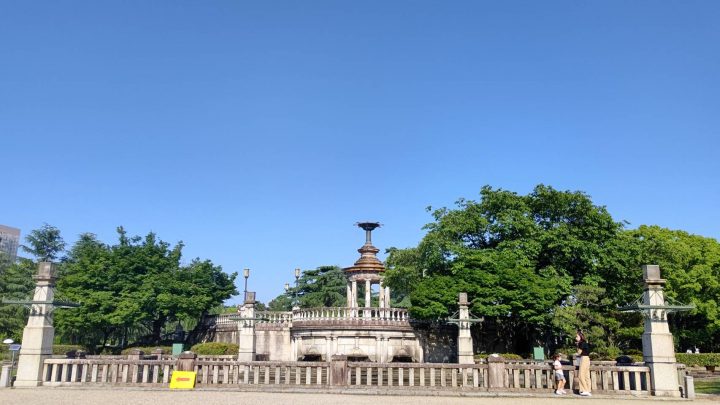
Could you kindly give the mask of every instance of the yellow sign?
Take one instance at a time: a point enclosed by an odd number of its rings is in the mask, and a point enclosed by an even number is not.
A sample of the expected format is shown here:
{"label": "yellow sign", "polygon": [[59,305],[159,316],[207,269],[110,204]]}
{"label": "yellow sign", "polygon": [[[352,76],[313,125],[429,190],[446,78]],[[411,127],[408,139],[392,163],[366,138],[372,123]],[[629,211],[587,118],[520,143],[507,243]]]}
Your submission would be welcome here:
{"label": "yellow sign", "polygon": [[184,371],[173,371],[169,387],[171,389],[193,389],[195,385],[196,379],[196,372]]}

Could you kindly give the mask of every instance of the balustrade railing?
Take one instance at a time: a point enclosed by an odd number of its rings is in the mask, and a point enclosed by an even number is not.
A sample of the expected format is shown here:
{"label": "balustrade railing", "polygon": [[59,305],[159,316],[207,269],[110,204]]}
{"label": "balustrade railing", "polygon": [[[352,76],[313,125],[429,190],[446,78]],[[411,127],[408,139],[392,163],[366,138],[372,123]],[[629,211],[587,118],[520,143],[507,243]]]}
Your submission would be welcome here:
{"label": "balustrade railing", "polygon": [[408,309],[398,308],[356,307],[358,308],[338,307],[324,307],[318,308],[298,309],[293,311],[293,322],[316,321],[330,321],[353,320],[373,321],[394,322],[409,322]]}
{"label": "balustrade railing", "polygon": [[[338,370],[343,378],[334,377],[339,362],[239,362],[229,359],[200,359],[195,360],[196,384],[207,387],[223,387],[247,385],[290,385],[312,387],[342,386],[347,388],[376,387],[391,389],[395,387],[410,387],[422,389],[533,392],[552,392],[555,384],[552,367],[549,363],[495,363],[473,364],[396,363],[348,362]],[[45,359],[43,374],[43,385],[116,385],[121,386],[136,385],[155,386],[168,384],[175,367],[175,360],[126,360],[96,358],[92,359]],[[649,366],[613,366],[592,364],[590,370],[593,391],[610,394],[647,395],[652,390]],[[577,372],[574,366],[564,366],[568,388],[572,388]],[[500,377],[493,382],[489,375],[499,370]]]}

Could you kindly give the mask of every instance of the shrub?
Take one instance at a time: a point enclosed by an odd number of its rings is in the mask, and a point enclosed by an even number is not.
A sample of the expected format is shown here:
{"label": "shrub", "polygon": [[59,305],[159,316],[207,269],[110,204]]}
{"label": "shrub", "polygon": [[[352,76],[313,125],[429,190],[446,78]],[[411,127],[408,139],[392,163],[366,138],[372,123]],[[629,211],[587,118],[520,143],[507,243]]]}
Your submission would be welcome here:
{"label": "shrub", "polygon": [[500,356],[505,359],[510,360],[522,360],[523,358],[523,357],[517,354],[513,353],[501,353]]}
{"label": "shrub", "polygon": [[199,355],[234,355],[238,354],[239,349],[237,344],[232,343],[216,342],[208,342],[206,343],[200,343],[192,346],[191,351]]}
{"label": "shrub", "polygon": [[64,355],[68,352],[75,351],[86,351],[86,350],[83,346],[77,345],[76,345],[55,344],[54,346],[53,344],[53,355]]}
{"label": "shrub", "polygon": [[676,356],[677,362],[682,363],[688,366],[713,366],[717,367],[720,366],[720,353],[677,353]]}
{"label": "shrub", "polygon": [[130,354],[133,350],[139,350],[143,351],[145,355],[149,355],[154,351],[157,349],[161,349],[167,354],[172,353],[172,348],[168,346],[152,346],[150,347],[130,347],[126,348],[121,351],[121,354],[124,355]]}

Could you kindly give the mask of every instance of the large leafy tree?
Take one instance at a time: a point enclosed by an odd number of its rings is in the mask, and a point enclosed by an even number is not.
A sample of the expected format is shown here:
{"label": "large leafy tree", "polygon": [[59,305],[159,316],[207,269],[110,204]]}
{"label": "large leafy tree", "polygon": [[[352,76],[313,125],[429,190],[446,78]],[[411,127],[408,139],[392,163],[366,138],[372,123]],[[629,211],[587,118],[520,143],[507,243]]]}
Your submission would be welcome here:
{"label": "large leafy tree", "polygon": [[236,274],[227,274],[209,261],[196,259],[185,265],[181,264],[182,242],[173,247],[157,238],[153,232],[144,237],[128,237],[122,226],[118,231],[118,243],[111,246],[98,241],[93,234],[83,234],[71,250],[58,283],[58,295],[65,299],[82,303],[79,309],[58,313],[56,318],[58,329],[62,335],[73,341],[87,345],[91,350],[110,341],[118,342],[122,345],[135,344],[157,344],[164,338],[163,333],[172,327],[171,323],[183,321],[197,324],[197,320],[237,292],[234,285]]}
{"label": "large leafy tree", "polygon": [[[705,351],[720,351],[720,243],[715,239],[689,234],[683,231],[666,229],[656,226],[641,226],[635,230],[628,231],[628,235],[635,242],[633,264],[630,268],[634,280],[641,280],[640,265],[650,263],[660,265],[662,277],[667,280],[666,295],[671,302],[695,305],[695,310],[678,313],[670,318],[673,331],[679,342],[681,351],[696,346]],[[633,296],[639,296],[640,291],[634,291]]]}
{"label": "large leafy tree", "polygon": [[509,349],[528,349],[530,343],[544,341],[552,331],[552,310],[570,297],[572,284],[598,283],[592,278],[613,263],[612,242],[623,229],[623,225],[613,219],[604,207],[593,204],[589,196],[581,192],[561,191],[540,184],[527,196],[486,186],[482,188],[479,201],[460,199],[455,209],[442,208],[432,211],[434,221],[426,226],[427,234],[416,248],[390,250],[386,282],[398,293],[410,297],[412,315],[421,319],[446,317],[456,310],[457,292],[467,291],[472,301],[471,312],[485,317],[487,324],[493,324],[497,333],[505,337]]}

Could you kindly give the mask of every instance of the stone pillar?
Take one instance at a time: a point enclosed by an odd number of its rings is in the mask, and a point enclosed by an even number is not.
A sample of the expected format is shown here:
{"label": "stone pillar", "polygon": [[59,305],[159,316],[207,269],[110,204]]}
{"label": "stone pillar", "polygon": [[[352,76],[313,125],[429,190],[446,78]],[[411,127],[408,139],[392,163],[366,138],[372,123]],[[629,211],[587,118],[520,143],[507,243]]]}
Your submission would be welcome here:
{"label": "stone pillar", "polygon": [[347,307],[350,308],[352,307],[352,290],[351,283],[349,280],[347,283]]}
{"label": "stone pillar", "polygon": [[10,365],[8,364],[6,365],[2,365],[2,369],[0,373],[0,388],[5,388],[10,387]]}
{"label": "stone pillar", "polygon": [[390,308],[391,306],[390,291],[390,287],[385,287],[385,298],[386,308]]}
{"label": "stone pillar", "polygon": [[458,335],[458,364],[474,364],[473,351],[473,343],[470,328],[468,303],[467,298],[467,293],[459,293],[459,299],[458,303],[459,307],[459,319],[458,326],[459,330]]}
{"label": "stone pillar", "polygon": [[368,280],[365,280],[365,307],[370,309],[371,305],[371,282],[368,278]]}
{"label": "stone pillar", "polygon": [[[41,385],[43,380],[42,372],[44,360],[52,356],[52,351],[54,335],[52,304],[32,304],[27,325],[24,329],[16,379],[14,386],[19,387],[33,387]],[[54,288],[56,277],[56,269],[55,264],[48,262],[39,262],[33,301],[52,302],[54,298]]]}
{"label": "stone pillar", "polygon": [[195,371],[195,364],[197,356],[194,352],[186,351],[179,354],[175,366],[175,370],[180,371]]}
{"label": "stone pillar", "polygon": [[297,338],[295,337],[291,337],[291,361],[296,361],[298,360],[297,351]]}
{"label": "stone pillar", "polygon": [[645,318],[644,331],[642,338],[644,363],[650,368],[652,387],[652,395],[659,396],[676,397],[680,396],[678,376],[672,335],[667,322],[667,310],[660,307],[665,305],[663,287],[667,280],[660,279],[660,270],[658,265],[642,265],[645,288],[643,295],[643,305],[652,307],[644,311]]}
{"label": "stone pillar", "polygon": [[488,368],[488,391],[501,391],[505,390],[505,361],[501,356],[494,354],[487,358]]}
{"label": "stone pillar", "polygon": [[330,378],[330,385],[337,386],[345,386],[347,383],[347,362],[348,364],[347,356],[343,355],[336,355],[331,357]]}
{"label": "stone pillar", "polygon": [[381,284],[379,287],[379,308],[384,308],[386,307],[385,300],[385,292],[384,294],[385,289],[384,289]]}
{"label": "stone pillar", "polygon": [[379,363],[382,362],[381,359],[381,338],[376,336],[376,345],[375,362]]}
{"label": "stone pillar", "polygon": [[242,305],[240,314],[242,319],[238,322],[239,334],[239,346],[238,361],[243,362],[255,361],[255,310],[254,308],[255,304],[254,300],[248,300]]}
{"label": "stone pillar", "polygon": [[[352,303],[351,307],[353,308],[357,308],[358,307],[357,294],[357,281],[352,281]],[[354,313],[355,316],[358,314]]]}

